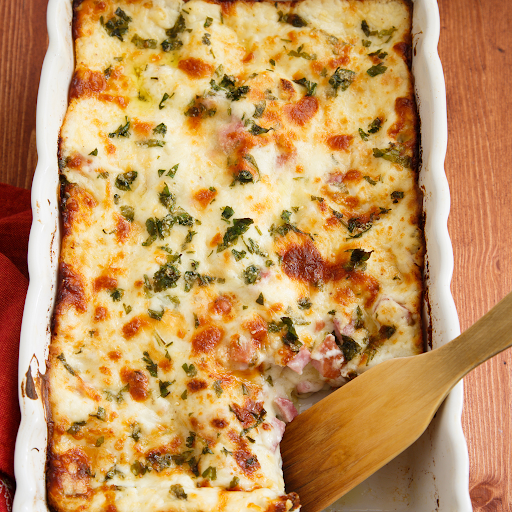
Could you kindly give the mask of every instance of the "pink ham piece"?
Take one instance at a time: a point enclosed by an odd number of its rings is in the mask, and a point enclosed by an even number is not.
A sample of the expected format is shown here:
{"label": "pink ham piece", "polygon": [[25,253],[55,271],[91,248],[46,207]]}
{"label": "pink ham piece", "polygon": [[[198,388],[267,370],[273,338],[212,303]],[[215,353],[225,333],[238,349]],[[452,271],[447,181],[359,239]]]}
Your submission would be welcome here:
{"label": "pink ham piece", "polygon": [[287,364],[288,367],[300,375],[302,374],[304,368],[308,363],[311,359],[309,350],[303,346],[300,350]]}
{"label": "pink ham piece", "polygon": [[334,337],[332,334],[328,334],[322,343],[311,355],[311,363],[324,378],[331,380],[336,380],[340,375],[340,371],[344,362],[344,358],[343,354],[337,345]]}
{"label": "pink ham piece", "polygon": [[239,370],[247,370],[255,354],[256,350],[252,341],[244,336],[239,336],[239,338],[231,341],[229,348],[229,359],[233,365]]}
{"label": "pink ham piece", "polygon": [[291,422],[298,414],[298,412],[293,404],[289,399],[279,397],[274,400],[274,403],[278,409],[281,416],[286,423]]}
{"label": "pink ham piece", "polygon": [[272,428],[272,432],[270,436],[270,450],[274,452],[281,441],[284,434],[286,424],[282,421],[277,418],[271,418],[268,422]]}
{"label": "pink ham piece", "polygon": [[306,381],[301,381],[297,384],[296,389],[297,393],[300,394],[313,393],[319,391],[323,388],[324,382],[320,381],[312,381],[304,380]]}
{"label": "pink ham piece", "polygon": [[353,321],[343,327],[341,327],[341,323],[338,319],[334,319],[334,330],[337,338],[340,340],[342,339],[342,334],[348,336],[352,336],[355,331],[355,327],[354,326]]}
{"label": "pink ham piece", "polygon": [[411,312],[404,306],[396,301],[390,297],[386,296],[378,300],[374,307],[374,313],[381,307],[386,307],[386,302],[388,302],[388,306],[397,310],[401,316],[405,319],[408,325],[413,325],[414,323]]}

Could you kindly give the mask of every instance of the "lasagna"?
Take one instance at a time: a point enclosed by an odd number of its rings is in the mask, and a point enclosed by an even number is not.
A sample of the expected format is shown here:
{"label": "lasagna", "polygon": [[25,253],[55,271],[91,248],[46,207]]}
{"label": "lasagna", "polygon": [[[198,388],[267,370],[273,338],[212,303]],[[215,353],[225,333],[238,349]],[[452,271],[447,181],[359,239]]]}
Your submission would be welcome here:
{"label": "lasagna", "polygon": [[286,424],[296,417],[299,397],[341,385],[385,359],[422,352],[421,304],[424,244],[421,226],[421,196],[417,184],[418,124],[410,66],[411,6],[404,0],[303,0],[298,2],[183,0],[85,0],[74,2],[73,33],[76,63],[59,144],[60,199],[62,230],[59,282],[48,364],[49,439],[47,473],[48,503],[55,511],[250,511],[283,512],[300,508],[300,497],[284,490],[279,446]]}

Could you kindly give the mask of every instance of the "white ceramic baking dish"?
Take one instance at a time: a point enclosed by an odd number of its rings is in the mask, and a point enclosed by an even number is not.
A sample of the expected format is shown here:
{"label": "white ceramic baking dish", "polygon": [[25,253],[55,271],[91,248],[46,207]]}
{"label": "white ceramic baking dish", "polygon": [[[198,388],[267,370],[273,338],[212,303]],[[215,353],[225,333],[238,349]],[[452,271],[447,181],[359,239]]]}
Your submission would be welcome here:
{"label": "white ceramic baking dish", "polygon": [[[60,244],[57,197],[58,179],[57,144],[60,127],[67,107],[69,85],[74,67],[71,33],[72,0],[49,0],[47,18],[49,37],[49,46],[42,69],[37,107],[37,149],[39,159],[32,187],[33,222],[30,237],[28,257],[30,280],[21,332],[19,366],[19,392],[22,420],[16,442],[15,469],[17,488],[13,512],[47,512],[45,481],[47,432],[42,377],[46,370],[52,311],[56,289],[58,255]],[[425,317],[430,326],[434,349],[460,334],[458,319],[450,290],[453,262],[452,250],[447,228],[450,199],[447,181],[444,172],[444,162],[447,140],[447,128],[444,78],[437,50],[440,26],[437,0],[415,0],[413,22],[414,49],[413,70],[421,121],[422,162],[420,184],[424,192],[425,230],[427,248]],[[469,465],[466,445],[460,422],[463,398],[462,383],[448,397],[425,434],[409,449],[336,503],[328,510],[350,512],[361,511],[468,512],[472,510],[468,488]]]}

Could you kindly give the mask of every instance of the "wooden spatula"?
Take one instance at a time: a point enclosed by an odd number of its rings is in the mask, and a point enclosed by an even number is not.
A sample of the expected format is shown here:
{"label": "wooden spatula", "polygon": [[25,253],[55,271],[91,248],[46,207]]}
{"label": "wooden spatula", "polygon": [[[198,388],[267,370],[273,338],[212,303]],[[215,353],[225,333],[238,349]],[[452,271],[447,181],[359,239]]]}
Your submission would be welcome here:
{"label": "wooden spatula", "polygon": [[319,512],[349,491],[407,448],[424,432],[443,400],[456,383],[472,369],[512,345],[512,292],[470,328],[451,342],[431,352],[416,356],[386,361],[372,368],[302,413],[287,426],[281,446],[286,491],[299,493],[303,512]]}

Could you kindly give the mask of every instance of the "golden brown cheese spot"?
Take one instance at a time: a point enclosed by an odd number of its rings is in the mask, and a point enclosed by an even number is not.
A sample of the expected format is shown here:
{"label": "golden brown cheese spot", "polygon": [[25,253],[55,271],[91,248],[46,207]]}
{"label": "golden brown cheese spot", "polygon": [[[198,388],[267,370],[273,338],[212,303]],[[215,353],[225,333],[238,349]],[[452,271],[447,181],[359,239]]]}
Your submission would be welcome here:
{"label": "golden brown cheese spot", "polygon": [[194,354],[203,353],[207,353],[213,350],[218,345],[221,340],[223,335],[223,331],[218,327],[214,325],[208,325],[203,327],[193,336],[191,341]]}
{"label": "golden brown cheese spot", "polygon": [[94,321],[101,321],[105,320],[108,316],[108,311],[105,307],[101,306],[97,306],[95,309],[94,316]]}
{"label": "golden brown cheese spot", "polygon": [[166,358],[162,359],[158,362],[159,369],[160,368],[164,371],[170,371],[172,367],[172,361]]}
{"label": "golden brown cheese spot", "polygon": [[230,423],[224,419],[215,418],[210,422],[213,427],[219,429],[224,429]]}
{"label": "golden brown cheese spot", "polygon": [[132,398],[136,401],[141,402],[147,399],[149,394],[148,390],[149,386],[148,377],[141,371],[137,370],[133,370],[127,367],[122,367],[120,374],[123,383],[129,384],[129,391]]}
{"label": "golden brown cheese spot", "polygon": [[62,496],[87,496],[91,493],[90,484],[90,475],[91,473],[89,460],[85,453],[79,448],[73,448],[61,454],[55,454],[55,452],[51,452],[47,473],[49,497],[51,502],[58,503]]}
{"label": "golden brown cheese spot", "polygon": [[134,132],[139,135],[142,136],[148,137],[151,133],[154,125],[151,123],[146,122],[142,122],[136,119],[132,120],[130,125],[133,129]]}
{"label": "golden brown cheese spot", "polygon": [[251,337],[259,341],[263,341],[266,337],[268,332],[268,327],[266,321],[262,317],[255,314],[253,318],[245,322],[242,326],[250,333]]}
{"label": "golden brown cheese spot", "polygon": [[221,234],[219,233],[220,232],[216,233],[209,243],[210,247],[215,247],[221,243],[223,238]]}
{"label": "golden brown cheese spot", "polygon": [[88,69],[78,69],[74,74],[71,82],[69,95],[70,100],[86,97],[96,96],[106,88],[106,82],[104,74],[99,71],[92,71]]}
{"label": "golden brown cheese spot", "polygon": [[126,339],[129,339],[136,335],[138,332],[146,323],[145,321],[138,317],[134,317],[131,321],[124,325],[122,329],[123,335]]}
{"label": "golden brown cheese spot", "polygon": [[292,244],[282,256],[282,267],[284,272],[291,278],[298,280],[304,281],[310,284],[314,284],[323,280],[325,272],[325,263],[320,253],[312,241],[306,240],[300,244]]}
{"label": "golden brown cheese spot", "polygon": [[336,135],[331,137],[327,140],[327,144],[331,150],[336,151],[342,150],[347,151],[353,140],[353,135]]}
{"label": "golden brown cheese spot", "polygon": [[244,428],[250,427],[252,425],[256,423],[256,418],[260,415],[263,410],[263,402],[255,402],[250,399],[246,399],[242,407],[234,402],[230,406],[231,409]]}
{"label": "golden brown cheese spot", "polygon": [[209,76],[213,73],[214,67],[200,59],[191,57],[186,59],[181,60],[178,64],[178,68],[187,74],[191,78],[196,78],[194,79],[203,78]]}
{"label": "golden brown cheese spot", "polygon": [[111,369],[105,366],[101,366],[100,365],[99,370],[102,374],[110,376],[111,375],[112,375]]}
{"label": "golden brown cheese spot", "polygon": [[116,231],[116,241],[119,245],[119,243],[124,243],[130,235],[131,227],[131,223],[127,221],[121,216],[117,216]]}
{"label": "golden brown cheese spot", "polygon": [[113,350],[115,351],[111,351],[107,354],[109,358],[110,359],[114,361],[118,361],[122,356],[121,352],[117,350]]}
{"label": "golden brown cheese spot", "polygon": [[192,379],[186,383],[187,387],[189,391],[193,393],[206,389],[208,385],[207,384],[204,380],[198,379]]}
{"label": "golden brown cheese spot", "polygon": [[222,316],[228,315],[231,311],[232,307],[232,303],[228,296],[218,296],[210,306],[210,309],[216,314]]}
{"label": "golden brown cheese spot", "polygon": [[205,209],[210,203],[217,194],[217,191],[214,189],[200,189],[194,194],[193,198],[201,209]]}
{"label": "golden brown cheese spot", "polygon": [[70,307],[74,307],[79,312],[83,313],[87,311],[87,299],[85,294],[82,276],[65,263],[60,263],[59,274],[60,285],[57,300],[57,304],[58,314],[61,315]]}
{"label": "golden brown cheese spot", "polygon": [[246,449],[242,448],[237,450],[233,453],[233,457],[242,471],[246,476],[250,476],[261,467],[256,455],[252,453]]}
{"label": "golden brown cheese spot", "polygon": [[253,52],[249,52],[243,59],[243,62],[246,63],[247,63],[251,62],[254,58],[254,54]]}
{"label": "golden brown cheese spot", "polygon": [[363,177],[361,172],[357,170],[353,169],[351,169],[343,176],[342,180],[344,183],[348,183],[352,182],[356,183],[360,181]]}
{"label": "golden brown cheese spot", "polygon": [[117,288],[117,279],[106,275],[101,275],[95,279],[93,287],[95,292],[105,289],[109,290]]}
{"label": "golden brown cheese spot", "polygon": [[404,41],[397,43],[392,47],[395,51],[406,63],[409,69],[411,68],[412,58],[412,49],[411,45]]}
{"label": "golden brown cheese spot", "polygon": [[82,167],[84,163],[88,161],[89,160],[79,154],[75,154],[70,158],[66,161],[66,166],[70,168],[80,170]]}
{"label": "golden brown cheese spot", "polygon": [[[279,501],[275,501],[267,508],[265,512],[284,512],[289,511],[291,512],[298,509],[300,506],[300,499],[298,494],[294,492],[285,495],[278,498]],[[289,509],[290,504],[291,502],[291,506]]]}
{"label": "golden brown cheese spot", "polygon": [[285,106],[286,113],[291,121],[300,126],[303,126],[312,119],[318,110],[319,106],[318,101],[315,97],[310,96],[306,96],[294,104]]}
{"label": "golden brown cheese spot", "polygon": [[61,190],[60,194],[63,199],[61,206],[61,213],[63,221],[63,235],[66,236],[71,232],[74,223],[80,220],[86,222],[88,215],[90,215],[92,209],[98,205],[97,201],[88,193],[76,185],[72,184],[66,184]]}
{"label": "golden brown cheese spot", "polygon": [[294,97],[296,93],[293,83],[288,80],[281,78],[280,81],[280,90],[281,94],[280,95],[281,99],[288,101],[292,100]]}
{"label": "golden brown cheese spot", "polygon": [[416,108],[413,99],[405,97],[395,99],[395,111],[398,119],[388,130],[388,135],[398,141],[405,143],[410,146],[415,145],[416,135],[415,127],[417,118],[416,113]]}

